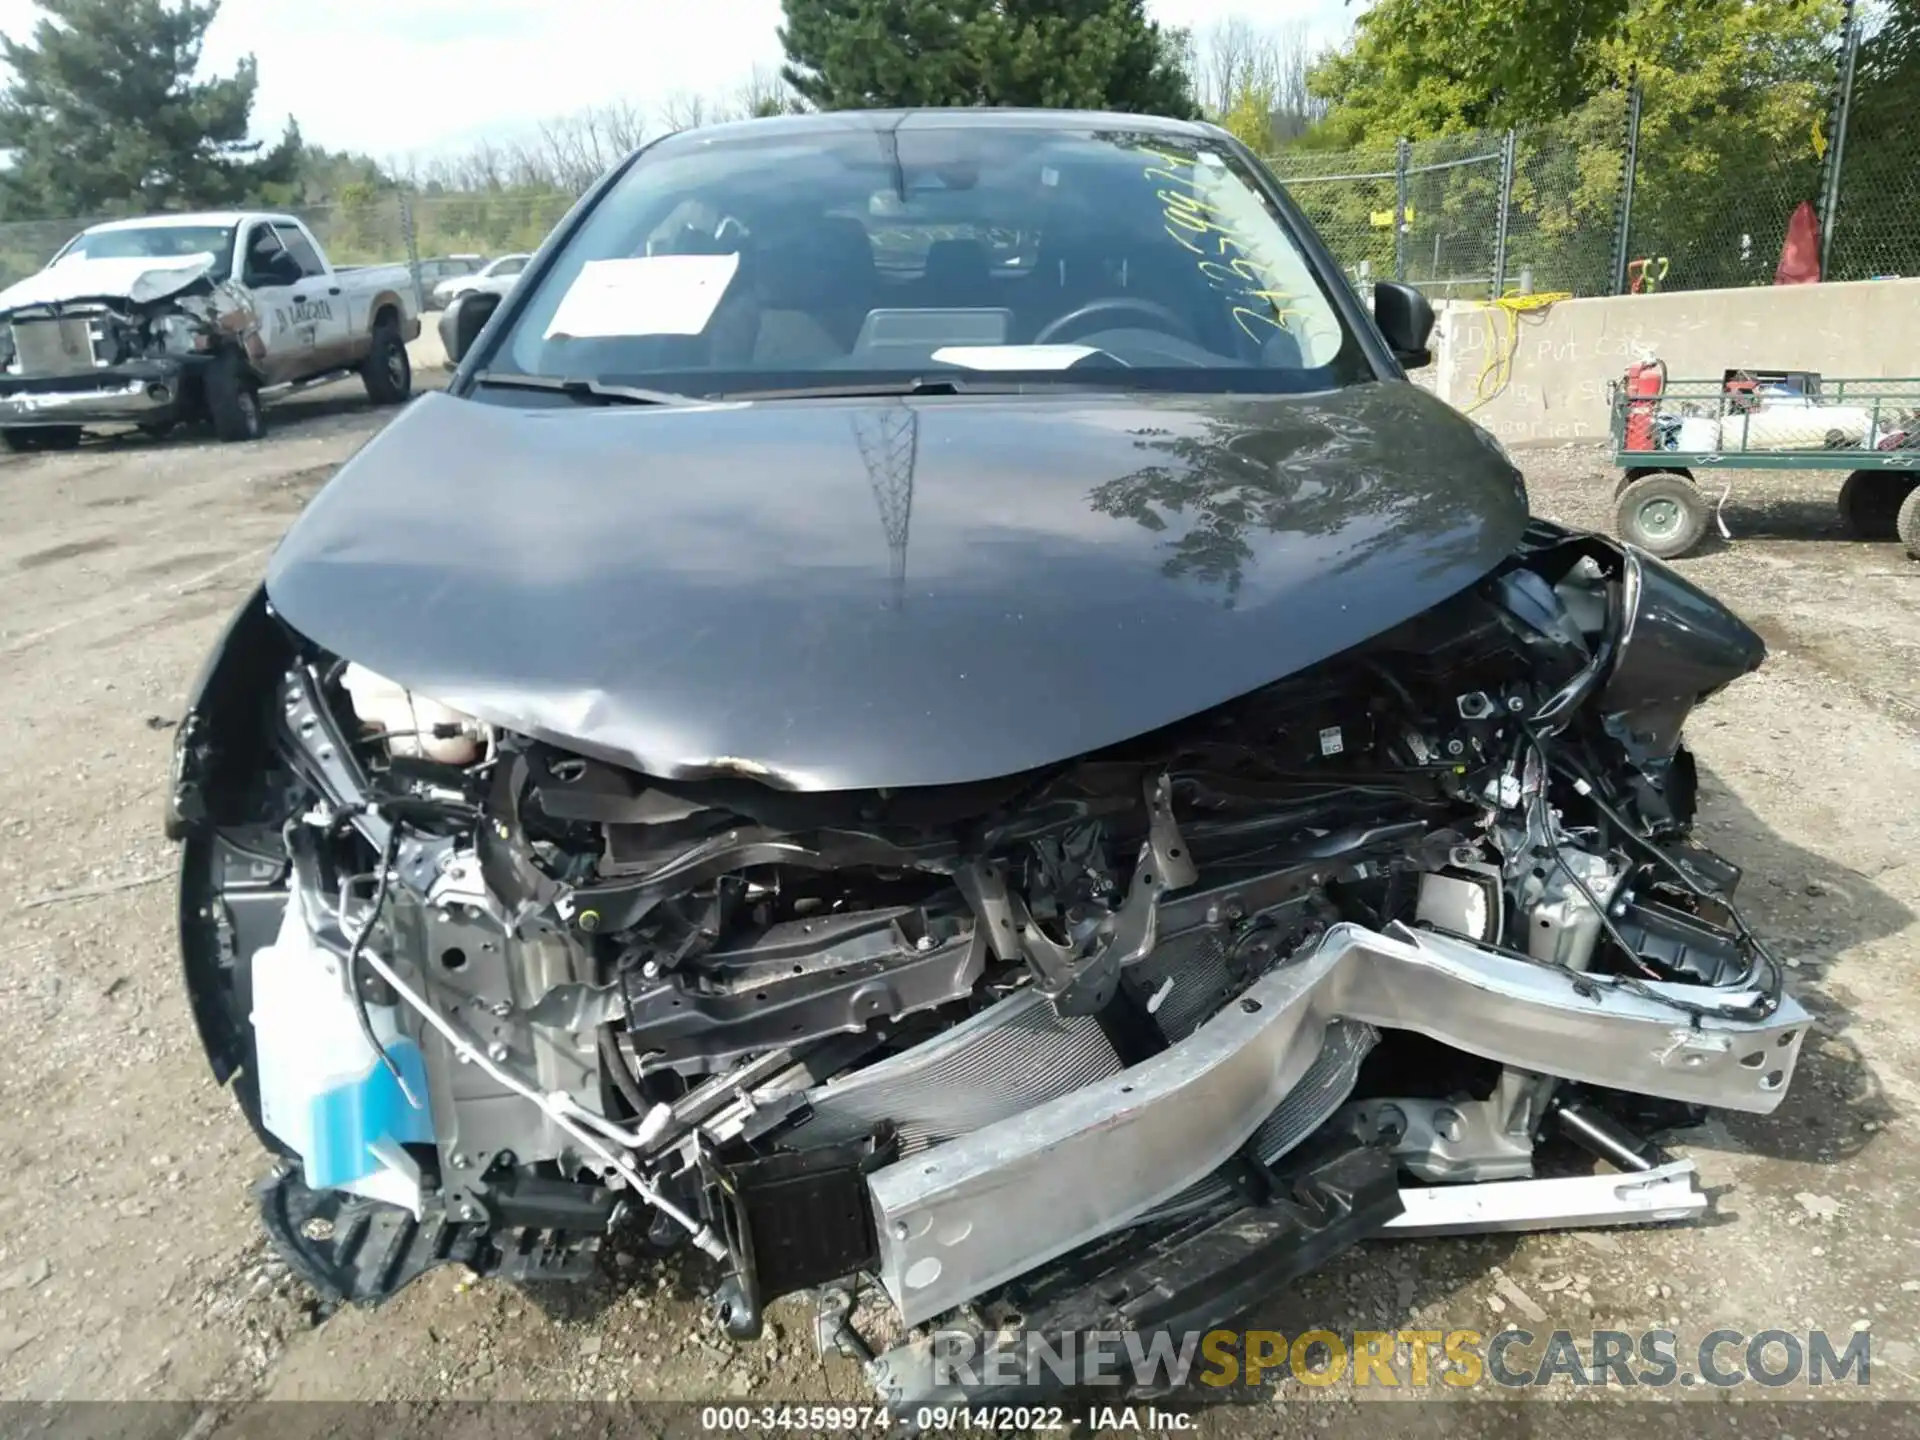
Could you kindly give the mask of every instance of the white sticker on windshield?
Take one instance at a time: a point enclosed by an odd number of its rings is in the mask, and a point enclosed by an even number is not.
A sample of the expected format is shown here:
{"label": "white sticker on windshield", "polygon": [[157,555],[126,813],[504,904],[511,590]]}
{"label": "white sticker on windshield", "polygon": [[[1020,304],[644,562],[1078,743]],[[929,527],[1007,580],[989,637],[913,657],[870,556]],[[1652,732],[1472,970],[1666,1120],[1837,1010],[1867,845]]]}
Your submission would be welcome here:
{"label": "white sticker on windshield", "polygon": [[661,335],[694,335],[703,332],[739,267],[738,253],[722,255],[661,255],[587,262],[562,299],[546,332],[546,338],[595,338]]}
{"label": "white sticker on windshield", "polygon": [[1049,370],[1064,370],[1088,356],[1099,353],[1095,348],[1076,344],[1050,344],[1046,345],[947,346],[934,350],[930,358],[935,362],[984,371]]}

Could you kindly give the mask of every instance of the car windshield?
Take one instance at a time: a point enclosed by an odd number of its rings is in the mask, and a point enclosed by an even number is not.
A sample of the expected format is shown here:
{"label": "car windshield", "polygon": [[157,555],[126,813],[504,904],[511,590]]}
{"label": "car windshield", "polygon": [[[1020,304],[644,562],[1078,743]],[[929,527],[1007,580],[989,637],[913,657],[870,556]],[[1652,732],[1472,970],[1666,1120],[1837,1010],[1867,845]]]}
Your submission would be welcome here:
{"label": "car windshield", "polygon": [[175,225],[107,230],[86,233],[76,237],[60,255],[55,264],[77,259],[110,259],[131,258],[180,259],[202,254],[221,255],[231,246],[232,227]]}
{"label": "car windshield", "polygon": [[1299,391],[1353,383],[1375,372],[1300,248],[1297,224],[1227,145],[1185,135],[955,124],[798,130],[775,126],[682,135],[641,156],[605,194],[547,268],[478,367],[489,373],[630,384],[687,395],[967,374],[1036,379],[1097,369],[1099,384],[1141,389]]}

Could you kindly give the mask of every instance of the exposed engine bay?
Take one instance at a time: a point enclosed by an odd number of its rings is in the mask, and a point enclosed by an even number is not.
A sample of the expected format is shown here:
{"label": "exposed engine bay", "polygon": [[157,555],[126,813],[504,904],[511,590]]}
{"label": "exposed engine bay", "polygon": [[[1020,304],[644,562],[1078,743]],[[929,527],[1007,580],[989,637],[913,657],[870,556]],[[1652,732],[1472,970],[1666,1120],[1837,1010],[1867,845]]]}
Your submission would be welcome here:
{"label": "exposed engine bay", "polygon": [[0,327],[0,372],[9,377],[40,378],[86,374],[138,361],[209,353],[225,338],[251,338],[259,329],[252,301],[245,290],[233,283],[183,269],[153,271],[149,287],[127,296],[90,297],[53,303],[27,303],[6,312],[7,325]]}
{"label": "exposed engine bay", "polygon": [[[171,823],[187,839],[181,913],[189,984],[208,1053],[284,1166],[260,1191],[268,1230],[295,1270],[336,1300],[377,1301],[440,1262],[523,1279],[585,1274],[603,1237],[622,1226],[712,1257],[719,1325],[749,1339],[772,1298],[814,1292],[824,1340],[861,1355],[887,1394],[926,1397],[912,1326],[1161,1327],[1216,1323],[1363,1237],[1683,1219],[1705,1208],[1689,1162],[1667,1160],[1642,1135],[1711,1107],[1771,1112],[1788,1087],[1808,1020],[1734,903],[1739,871],[1692,840],[1697,780],[1679,731],[1692,706],[1761,661],[1759,638],[1670,570],[1602,539],[1535,523],[1513,560],[1467,591],[1343,654],[1165,729],[1025,774],[936,788],[796,793],[741,775],[665,780],[472,718],[310,645],[257,601],[234,623],[180,738]],[[1557,1137],[1626,1174],[1544,1176],[1542,1149]]]}

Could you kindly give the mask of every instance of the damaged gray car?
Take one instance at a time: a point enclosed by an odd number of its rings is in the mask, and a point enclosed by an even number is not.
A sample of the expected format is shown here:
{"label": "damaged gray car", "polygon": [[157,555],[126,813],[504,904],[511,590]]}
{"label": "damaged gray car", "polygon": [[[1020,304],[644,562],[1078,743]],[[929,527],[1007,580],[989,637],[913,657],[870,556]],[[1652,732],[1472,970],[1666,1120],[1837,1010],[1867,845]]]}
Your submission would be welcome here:
{"label": "damaged gray car", "polygon": [[1220,1324],[1363,1238],[1680,1220],[1706,1207],[1692,1170],[1647,1139],[1712,1107],[1766,1114],[1784,1098],[1809,1021],[1734,901],[1740,871],[1693,839],[1698,782],[1681,730],[1692,708],[1763,661],[1759,636],[1677,573],[1624,545],[1531,518],[1521,477],[1490,436],[1408,381],[1433,320],[1417,291],[1382,282],[1368,312],[1280,187],[1240,145],[1210,126],[1091,114],[919,111],[794,117],[707,128],[654,142],[612,172],[557,230],[513,293],[455,302],[460,370],[343,466],[292,528],[195,686],[170,785],[186,979],[205,1049],[277,1162],[259,1193],[266,1227],[291,1266],[333,1301],[377,1302],[439,1263],[526,1281],[583,1275],[615,1231],[709,1256],[716,1325],[746,1341],[775,1297],[815,1296],[821,1340],[862,1357],[886,1397],[938,1399],[927,1328],[1184,1331]]}

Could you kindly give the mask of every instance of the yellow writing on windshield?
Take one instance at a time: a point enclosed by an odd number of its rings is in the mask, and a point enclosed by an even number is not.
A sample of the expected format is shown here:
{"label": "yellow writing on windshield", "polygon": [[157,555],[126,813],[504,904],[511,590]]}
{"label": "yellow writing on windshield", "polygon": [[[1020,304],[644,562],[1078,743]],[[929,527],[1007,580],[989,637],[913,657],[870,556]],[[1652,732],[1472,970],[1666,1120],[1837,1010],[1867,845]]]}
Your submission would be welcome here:
{"label": "yellow writing on windshield", "polygon": [[1299,297],[1282,287],[1273,263],[1262,253],[1259,240],[1248,234],[1245,225],[1201,194],[1195,179],[1196,166],[1191,158],[1177,157],[1145,146],[1141,150],[1163,164],[1149,165],[1143,172],[1143,179],[1156,183],[1155,197],[1161,207],[1165,231],[1172,240],[1195,257],[1196,268],[1209,286],[1229,301],[1232,320],[1249,339],[1258,343],[1266,332],[1288,330],[1288,319],[1302,313],[1293,302]]}

